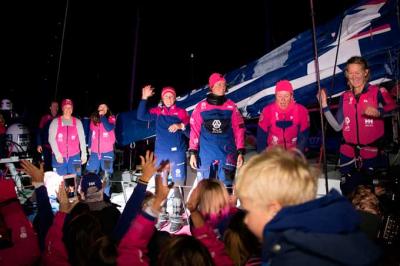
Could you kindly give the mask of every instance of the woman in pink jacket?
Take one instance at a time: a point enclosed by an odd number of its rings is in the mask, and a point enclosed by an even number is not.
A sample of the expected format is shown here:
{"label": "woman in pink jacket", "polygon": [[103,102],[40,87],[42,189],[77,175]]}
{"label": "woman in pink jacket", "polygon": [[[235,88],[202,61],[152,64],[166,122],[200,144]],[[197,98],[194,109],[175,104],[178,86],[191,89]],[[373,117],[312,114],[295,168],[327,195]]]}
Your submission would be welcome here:
{"label": "woman in pink jacket", "polygon": [[342,176],[341,183],[341,189],[344,194],[350,193],[358,184],[367,182],[366,175],[374,174],[374,169],[380,167],[387,168],[384,157],[382,146],[384,139],[384,114],[388,113],[397,108],[397,105],[385,88],[370,84],[368,82],[370,75],[370,69],[365,59],[358,56],[354,56],[349,59],[346,64],[345,72],[348,88],[341,96],[339,101],[339,105],[335,118],[332,114],[327,103],[327,95],[325,90],[321,90],[320,100],[326,119],[335,131],[342,131],[343,138],[343,142],[340,147],[340,171]]}
{"label": "woman in pink jacket", "polygon": [[110,186],[108,181],[113,173],[114,151],[114,145],[116,140],[114,131],[116,123],[116,118],[111,112],[107,104],[101,103],[98,107],[97,111],[91,117],[89,138],[90,156],[86,168],[87,171],[98,174],[101,169],[104,173],[104,177],[103,177],[107,184],[104,191],[109,197],[110,193]]}

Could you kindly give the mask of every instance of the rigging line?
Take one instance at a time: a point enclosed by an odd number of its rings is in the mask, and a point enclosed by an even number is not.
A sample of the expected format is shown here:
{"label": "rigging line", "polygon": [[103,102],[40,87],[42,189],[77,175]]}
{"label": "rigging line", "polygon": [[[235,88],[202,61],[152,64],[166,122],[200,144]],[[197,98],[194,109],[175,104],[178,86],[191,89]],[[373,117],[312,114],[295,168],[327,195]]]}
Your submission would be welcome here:
{"label": "rigging line", "polygon": [[63,55],[64,44],[65,34],[67,21],[69,4],[69,0],[66,0],[66,4],[64,17],[63,30],[62,34],[60,51],[59,56],[57,72],[56,83],[54,97],[55,100],[57,97],[59,86],[59,82],[61,69],[62,53]]}
{"label": "rigging line", "polygon": [[[335,56],[335,60],[333,69],[333,73],[331,83],[331,87],[329,88],[333,89],[335,85],[336,69],[338,58],[339,51],[341,42],[341,35],[343,23],[343,15],[340,20],[339,28],[338,32],[337,43],[337,47]],[[326,136],[327,127],[327,123],[326,122],[322,128],[322,124],[321,127],[321,128],[323,132],[320,133]],[[329,107],[330,103],[330,102],[332,98],[330,94],[327,93],[327,103]],[[339,154],[337,158],[336,160],[340,159],[339,158]]]}
{"label": "rigging line", "polygon": [[[338,40],[336,52],[334,65],[332,79],[331,84],[331,88],[334,88],[335,83],[336,68],[337,64],[339,51],[341,38],[342,26],[343,18],[341,18],[339,27],[338,36]],[[330,95],[328,99],[332,98],[330,97]]]}
{"label": "rigging line", "polygon": [[[316,79],[318,88],[319,98],[321,94],[321,92],[320,75],[319,70],[318,51],[316,35],[315,17],[313,0],[310,0],[311,17],[312,21],[313,44],[314,48],[314,60]],[[323,171],[325,179],[325,184],[326,194],[328,194],[329,189],[328,185],[327,166],[326,160],[325,143],[325,134],[322,130],[321,132],[322,142],[322,150],[321,148],[322,157]],[[320,116],[321,128],[324,128],[324,122],[322,109],[322,105],[320,104]],[[319,101],[320,102],[320,98]]]}

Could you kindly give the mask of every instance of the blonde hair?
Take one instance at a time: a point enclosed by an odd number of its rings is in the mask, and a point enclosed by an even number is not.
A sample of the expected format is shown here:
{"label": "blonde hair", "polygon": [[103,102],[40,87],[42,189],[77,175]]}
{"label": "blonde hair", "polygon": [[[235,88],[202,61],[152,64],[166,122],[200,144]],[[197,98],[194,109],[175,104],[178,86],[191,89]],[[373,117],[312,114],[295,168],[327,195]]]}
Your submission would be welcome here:
{"label": "blonde hair", "polygon": [[236,192],[239,198],[245,198],[258,205],[266,206],[273,201],[279,202],[282,206],[295,205],[303,203],[313,199],[316,197],[318,171],[309,165],[305,159],[297,153],[287,151],[278,146],[274,146],[266,151],[253,157],[240,169],[237,180],[236,187]]}
{"label": "blonde hair", "polygon": [[363,57],[357,56],[353,56],[347,60],[345,68],[345,76],[347,80],[348,78],[348,68],[350,64],[357,64],[361,66],[363,70],[367,72],[367,74],[364,79],[364,82],[367,83],[370,78],[370,69],[367,62]]}
{"label": "blonde hair", "polygon": [[229,197],[228,192],[223,183],[216,179],[204,179],[198,183],[199,188],[198,192],[200,196],[199,203],[199,209],[202,214],[213,219],[218,217],[221,215],[226,215],[229,211]]}

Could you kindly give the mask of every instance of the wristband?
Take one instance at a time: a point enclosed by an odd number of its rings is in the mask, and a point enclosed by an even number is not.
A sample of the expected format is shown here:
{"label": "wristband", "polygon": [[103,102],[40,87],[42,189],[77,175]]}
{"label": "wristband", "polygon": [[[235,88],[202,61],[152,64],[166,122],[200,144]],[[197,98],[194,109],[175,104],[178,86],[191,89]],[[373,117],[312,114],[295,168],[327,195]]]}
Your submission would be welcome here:
{"label": "wristband", "polygon": [[138,183],[140,183],[144,185],[148,185],[148,181],[145,181],[139,178],[138,181]]}

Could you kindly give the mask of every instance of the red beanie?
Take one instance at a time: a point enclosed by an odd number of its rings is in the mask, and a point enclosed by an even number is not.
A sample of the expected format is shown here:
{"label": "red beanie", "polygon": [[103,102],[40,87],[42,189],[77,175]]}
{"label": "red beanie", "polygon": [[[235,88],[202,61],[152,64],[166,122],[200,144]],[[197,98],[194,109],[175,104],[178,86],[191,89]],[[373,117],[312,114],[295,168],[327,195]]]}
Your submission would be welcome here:
{"label": "red beanie", "polygon": [[289,82],[291,81],[285,80],[281,80],[276,83],[275,92],[276,93],[280,91],[287,91],[291,93],[293,93],[293,88],[291,83]]}
{"label": "red beanie", "polygon": [[164,87],[162,90],[161,95],[162,98],[166,93],[171,93],[175,96],[173,97],[176,97],[176,93],[174,88],[169,86],[166,86],[168,87]]}
{"label": "red beanie", "polygon": [[209,78],[209,87],[212,89],[215,84],[216,83],[220,81],[225,81],[226,83],[226,81],[222,75],[218,73],[213,73]]}
{"label": "red beanie", "polygon": [[66,105],[71,105],[73,108],[73,104],[72,100],[68,99],[64,99],[61,104],[61,108],[62,108]]}

